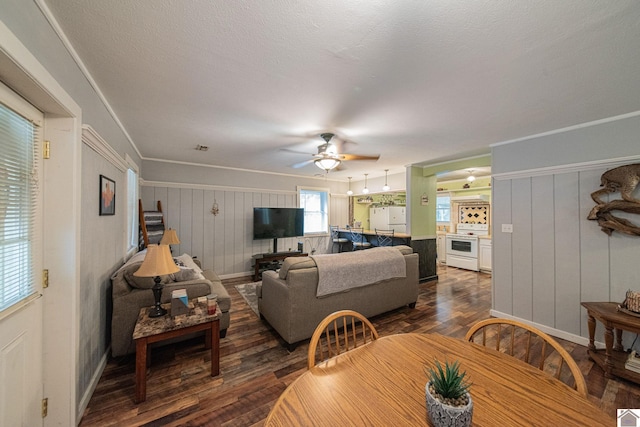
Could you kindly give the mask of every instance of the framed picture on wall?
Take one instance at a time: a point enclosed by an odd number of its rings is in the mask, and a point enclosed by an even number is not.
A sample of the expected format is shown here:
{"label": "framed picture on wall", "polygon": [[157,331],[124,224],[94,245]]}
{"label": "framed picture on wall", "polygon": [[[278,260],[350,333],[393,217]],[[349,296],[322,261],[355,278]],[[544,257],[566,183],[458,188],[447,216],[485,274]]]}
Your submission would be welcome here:
{"label": "framed picture on wall", "polygon": [[115,215],[115,182],[107,177],[100,174],[100,198],[99,215]]}

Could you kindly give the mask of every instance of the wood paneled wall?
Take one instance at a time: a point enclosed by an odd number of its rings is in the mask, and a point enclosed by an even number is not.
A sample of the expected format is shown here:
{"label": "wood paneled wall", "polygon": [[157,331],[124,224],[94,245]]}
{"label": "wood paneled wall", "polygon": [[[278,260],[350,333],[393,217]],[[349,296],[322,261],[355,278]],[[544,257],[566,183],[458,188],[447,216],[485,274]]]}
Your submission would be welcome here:
{"label": "wood paneled wall", "polygon": [[[176,229],[181,244],[172,246],[174,254],[188,253],[199,258],[204,268],[213,268],[219,275],[227,277],[251,272],[252,255],[272,251],[272,240],[253,240],[253,207],[297,207],[297,193],[293,191],[289,192],[259,192],[249,189],[211,189],[182,186],[172,184],[160,185],[143,185],[141,191],[144,210],[155,210],[156,201],[161,201],[165,215],[165,226]],[[315,237],[286,238],[278,239],[278,251],[296,250],[298,242],[303,242],[305,252],[326,253],[330,251],[331,238],[327,235]],[[348,216],[348,197],[340,195],[331,195],[330,200],[330,224],[346,224]],[[219,214],[215,216],[211,213],[214,201],[218,204]]]}
{"label": "wood paneled wall", "polygon": [[[493,314],[504,314],[542,325],[566,334],[568,339],[584,343],[588,334],[586,314],[580,305],[581,301],[623,301],[627,289],[640,289],[637,273],[640,256],[640,238],[614,233],[610,237],[601,231],[597,223],[586,218],[594,204],[589,194],[600,188],[600,175],[614,166],[603,162],[602,166],[585,166],[583,170],[564,171],[560,169],[525,176],[521,173],[511,179],[507,174],[493,179]],[[513,233],[502,233],[501,224],[513,224]],[[639,218],[627,217],[637,223]]]}
{"label": "wood paneled wall", "polygon": [[[79,317],[78,377],[76,380],[78,407],[82,409],[86,406],[106,362],[107,354],[111,339],[112,291],[110,276],[122,264],[126,238],[127,218],[126,173],[123,165],[109,161],[104,155],[89,147],[85,142],[82,147],[82,181],[81,248],[80,280],[78,313]],[[105,175],[116,182],[116,213],[111,216],[99,216],[99,174]],[[83,135],[84,143],[86,131]]]}

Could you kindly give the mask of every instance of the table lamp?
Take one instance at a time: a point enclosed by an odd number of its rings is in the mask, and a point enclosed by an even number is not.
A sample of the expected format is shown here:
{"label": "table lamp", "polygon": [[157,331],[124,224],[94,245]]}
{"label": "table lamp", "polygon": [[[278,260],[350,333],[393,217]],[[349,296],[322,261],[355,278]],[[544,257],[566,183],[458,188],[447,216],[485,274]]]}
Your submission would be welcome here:
{"label": "table lamp", "polygon": [[169,246],[173,244],[180,244],[180,241],[175,230],[170,228],[166,230],[165,230],[162,238],[160,242],[160,245],[167,245]]}
{"label": "table lamp", "polygon": [[154,285],[152,289],[155,299],[155,306],[149,312],[149,317],[159,317],[164,315],[168,312],[161,307],[161,298],[163,287],[160,275],[166,275],[177,272],[180,270],[173,260],[168,245],[160,244],[161,245],[151,244],[147,248],[147,253],[141,266],[133,275],[139,277],[154,277]]}

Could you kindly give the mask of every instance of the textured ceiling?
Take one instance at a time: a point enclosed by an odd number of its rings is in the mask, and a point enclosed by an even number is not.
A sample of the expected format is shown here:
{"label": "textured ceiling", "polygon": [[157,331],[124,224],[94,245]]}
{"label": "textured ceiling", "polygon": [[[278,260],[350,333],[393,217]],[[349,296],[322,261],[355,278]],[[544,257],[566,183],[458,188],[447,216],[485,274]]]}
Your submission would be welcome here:
{"label": "textured ceiling", "polygon": [[[341,150],[357,154],[381,154],[379,161],[351,161],[333,175],[340,179],[369,172],[369,177],[402,171],[405,165],[464,157],[489,152],[488,145],[640,110],[640,2],[633,0],[497,0],[485,1],[339,0],[275,1],[168,0],[45,0],[64,32],[144,158],[155,158],[311,176],[320,171],[312,164],[296,169],[291,166],[309,159],[323,141],[316,135],[331,130],[348,141]],[[193,149],[199,144],[211,147],[207,153]]]}

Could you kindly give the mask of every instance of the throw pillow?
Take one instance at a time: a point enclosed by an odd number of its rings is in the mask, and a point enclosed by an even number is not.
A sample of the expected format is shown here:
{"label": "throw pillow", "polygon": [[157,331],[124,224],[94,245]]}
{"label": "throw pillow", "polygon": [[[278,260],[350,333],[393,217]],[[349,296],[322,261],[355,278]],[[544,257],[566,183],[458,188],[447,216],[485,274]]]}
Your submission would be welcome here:
{"label": "throw pillow", "polygon": [[185,253],[176,258],[182,263],[182,265],[188,268],[190,268],[200,273],[202,273],[202,269],[194,262],[191,256]]}
{"label": "throw pillow", "polygon": [[173,281],[178,282],[188,281],[200,279],[204,278],[202,274],[192,269],[193,268],[180,267],[180,271],[177,272],[170,275]]}
{"label": "throw pillow", "polygon": [[[125,270],[123,276],[129,285],[132,287],[140,289],[151,289],[155,284],[154,277],[142,277],[134,276],[134,274],[139,268],[142,262],[135,262],[125,267]],[[169,274],[161,276],[161,283],[164,284],[170,283],[173,281]]]}

